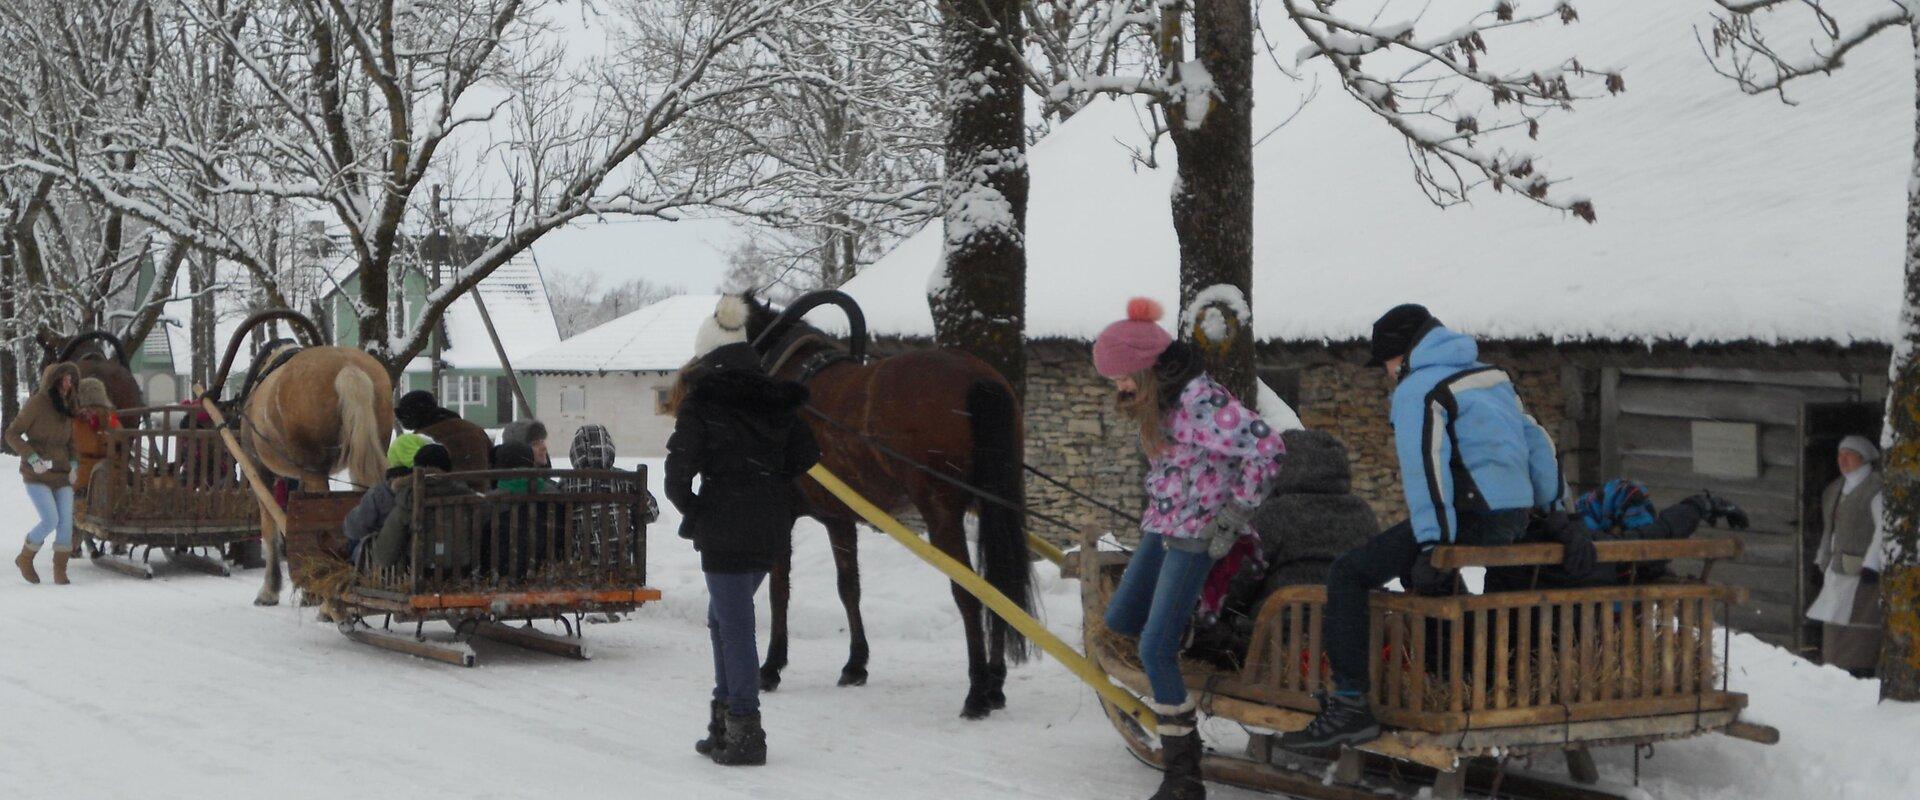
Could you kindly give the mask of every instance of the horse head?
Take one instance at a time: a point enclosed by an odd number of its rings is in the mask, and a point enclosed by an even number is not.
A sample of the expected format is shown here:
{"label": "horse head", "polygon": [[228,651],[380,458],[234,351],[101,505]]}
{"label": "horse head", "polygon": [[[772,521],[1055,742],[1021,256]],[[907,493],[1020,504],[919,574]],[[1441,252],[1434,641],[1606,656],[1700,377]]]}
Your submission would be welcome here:
{"label": "horse head", "polygon": [[818,290],[801,296],[783,310],[776,313],[771,307],[749,293],[741,296],[748,309],[746,327],[747,339],[763,358],[784,349],[785,343],[802,334],[822,335],[820,331],[804,321],[805,315],[814,309],[826,305],[838,306],[846,314],[848,322],[848,354],[856,361],[865,361],[868,339],[864,315],[857,302],[850,296],[837,290]]}

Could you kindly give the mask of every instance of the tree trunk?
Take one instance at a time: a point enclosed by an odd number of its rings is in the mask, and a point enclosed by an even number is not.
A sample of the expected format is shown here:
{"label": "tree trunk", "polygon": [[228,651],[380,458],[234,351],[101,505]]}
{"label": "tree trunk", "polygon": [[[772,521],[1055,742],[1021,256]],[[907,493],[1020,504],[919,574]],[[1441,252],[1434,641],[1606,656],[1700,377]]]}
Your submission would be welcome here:
{"label": "tree trunk", "polygon": [[1176,86],[1175,98],[1164,106],[1178,161],[1178,187],[1171,197],[1172,215],[1180,252],[1180,334],[1204,355],[1209,373],[1245,402],[1256,403],[1251,307],[1253,183],[1251,124],[1252,92],[1252,12],[1246,0],[1193,0],[1195,62],[1176,63],[1178,28],[1162,32],[1162,63]]}
{"label": "tree trunk", "polygon": [[943,4],[947,91],[949,100],[945,166],[944,263],[929,292],[937,343],[968,351],[998,370],[1023,397],[1025,382],[1024,320],[1026,277],[1023,230],[1029,188],[1024,136],[1024,86],[1008,44],[1023,40],[1020,0],[951,0]]}
{"label": "tree trunk", "polygon": [[396,365],[389,356],[389,320],[393,312],[389,289],[389,278],[384,264],[378,266],[363,260],[358,271],[361,302],[369,313],[359,320],[359,338],[360,348],[387,362],[390,374],[396,379],[405,369],[404,363]]}
{"label": "tree trunk", "polygon": [[201,255],[189,269],[190,312],[192,317],[189,330],[192,382],[218,395],[225,387],[212,385],[216,354],[215,347],[226,344],[214,342],[217,305],[209,288],[213,281],[212,271],[214,267],[211,256]]}
{"label": "tree trunk", "polygon": [[[1884,458],[1885,525],[1893,538],[1894,552],[1880,586],[1886,607],[1883,648],[1879,668],[1882,700],[1920,701],[1920,139],[1916,139],[1910,169],[1904,304],[1901,311],[1901,338],[1895,345],[1890,366],[1890,391],[1886,421],[1891,441]],[[1915,52],[1915,104],[1920,109],[1920,15],[1909,21]]]}
{"label": "tree trunk", "polygon": [[[18,393],[20,384],[15,343],[18,327],[15,323],[16,308],[14,289],[15,265],[15,251],[10,231],[0,230],[0,430],[10,425],[20,411]],[[13,453],[11,447],[0,440],[0,452]]]}

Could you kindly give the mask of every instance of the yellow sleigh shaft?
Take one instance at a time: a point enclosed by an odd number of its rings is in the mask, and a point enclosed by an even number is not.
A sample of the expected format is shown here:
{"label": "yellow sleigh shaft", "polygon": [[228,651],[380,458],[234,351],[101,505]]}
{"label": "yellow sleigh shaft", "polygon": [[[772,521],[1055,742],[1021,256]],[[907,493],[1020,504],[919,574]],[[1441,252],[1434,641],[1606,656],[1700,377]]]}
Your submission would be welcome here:
{"label": "yellow sleigh shaft", "polygon": [[[996,614],[1063,664],[1104,698],[1149,730],[1156,729],[1157,717],[1140,699],[1127,690],[1112,683],[1104,671],[1026,612],[977,573],[933,546],[894,518],[869,502],[822,465],[816,465],[807,472],[818,483],[872,525],[890,536],[980,600]],[[1058,549],[1049,544],[1041,552],[1056,563],[1061,563]]]}

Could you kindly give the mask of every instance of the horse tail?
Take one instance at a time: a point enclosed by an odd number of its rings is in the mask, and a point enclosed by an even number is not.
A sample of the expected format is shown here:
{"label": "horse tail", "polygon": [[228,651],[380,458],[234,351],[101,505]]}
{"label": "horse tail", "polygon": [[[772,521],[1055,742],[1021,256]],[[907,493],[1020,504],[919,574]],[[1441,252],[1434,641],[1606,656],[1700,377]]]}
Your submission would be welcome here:
{"label": "horse tail", "polygon": [[361,487],[372,486],[384,476],[385,456],[375,406],[376,399],[373,381],[357,366],[348,363],[336,376],[333,386],[338,398],[341,423],[341,440],[343,457],[353,482]]}
{"label": "horse tail", "polygon": [[[1017,504],[1022,502],[1022,455],[1023,433],[1018,404],[1009,387],[998,381],[978,380],[969,389],[965,406],[972,420],[972,483],[984,492]],[[978,560],[982,576],[1026,613],[1033,613],[1033,571],[1022,510],[982,499],[978,503]],[[1010,623],[996,615],[989,614],[991,641],[1003,648],[1009,659],[1019,664],[1028,658],[1030,643]]]}

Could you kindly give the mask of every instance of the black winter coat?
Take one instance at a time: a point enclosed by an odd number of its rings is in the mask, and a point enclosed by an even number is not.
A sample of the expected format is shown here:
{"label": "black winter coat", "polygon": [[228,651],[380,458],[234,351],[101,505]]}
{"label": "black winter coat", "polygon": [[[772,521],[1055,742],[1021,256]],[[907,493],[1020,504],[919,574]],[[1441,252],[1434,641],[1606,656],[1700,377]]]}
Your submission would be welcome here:
{"label": "black winter coat", "polygon": [[[680,535],[692,540],[701,553],[703,570],[710,572],[764,572],[789,551],[791,526],[799,511],[800,497],[794,481],[820,459],[817,444],[797,412],[807,399],[807,390],[797,383],[777,381],[753,370],[729,369],[710,373],[699,379],[678,411],[675,430],[668,443],[664,488],[668,498],[683,516]],[[691,484],[697,474],[701,479],[701,490],[696,496]]]}

